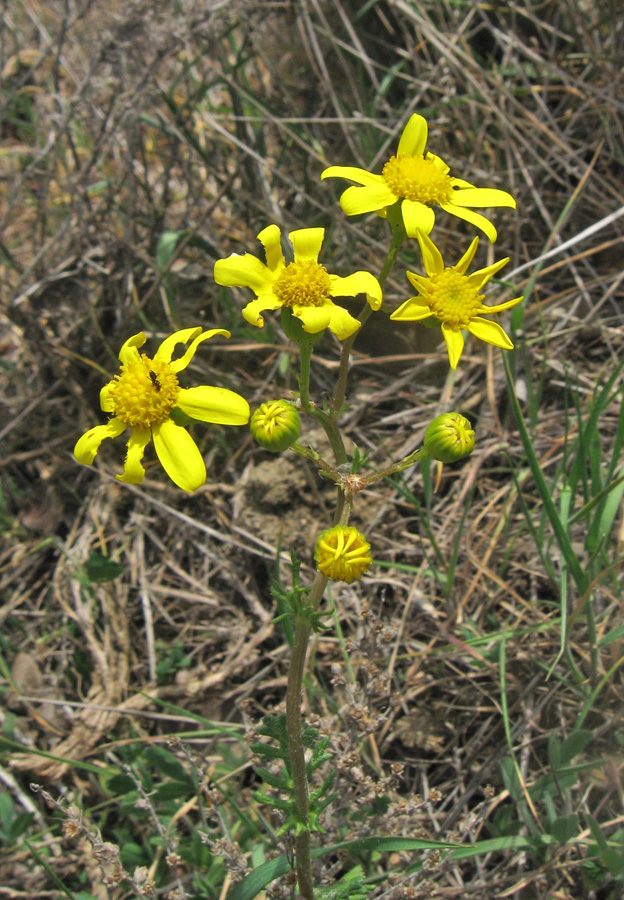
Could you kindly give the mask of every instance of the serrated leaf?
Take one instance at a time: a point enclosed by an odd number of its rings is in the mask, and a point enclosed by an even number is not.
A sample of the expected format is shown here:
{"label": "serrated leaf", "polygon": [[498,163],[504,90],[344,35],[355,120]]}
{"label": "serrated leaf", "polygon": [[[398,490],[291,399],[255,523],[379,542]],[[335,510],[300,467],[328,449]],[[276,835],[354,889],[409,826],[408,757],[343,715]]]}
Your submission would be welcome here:
{"label": "serrated leaf", "polygon": [[275,775],[262,767],[256,767],[255,770],[258,775],[269,785],[277,789],[284,790],[289,790],[292,786],[288,779]]}

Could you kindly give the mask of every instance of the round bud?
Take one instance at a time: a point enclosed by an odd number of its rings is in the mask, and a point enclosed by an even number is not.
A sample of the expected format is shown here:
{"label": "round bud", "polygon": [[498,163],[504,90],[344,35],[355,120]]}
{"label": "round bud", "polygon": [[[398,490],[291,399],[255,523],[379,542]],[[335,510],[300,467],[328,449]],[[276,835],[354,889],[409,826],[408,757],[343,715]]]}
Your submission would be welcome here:
{"label": "round bud", "polygon": [[470,423],[466,418],[455,412],[448,412],[437,417],[430,423],[426,430],[424,440],[424,448],[429,457],[443,463],[451,463],[459,460],[473,452],[475,441],[475,434]]}
{"label": "round bud", "polygon": [[250,430],[255,439],[263,448],[272,452],[280,452],[286,450],[298,439],[300,432],[300,419],[298,411],[292,404],[285,400],[266,401],[251,414],[250,425]]}
{"label": "round bud", "polygon": [[328,577],[337,581],[343,581],[349,584],[361,577],[371,563],[370,546],[363,535],[354,528],[348,526],[338,525],[325,531],[319,538],[316,546],[315,559],[319,570]]}

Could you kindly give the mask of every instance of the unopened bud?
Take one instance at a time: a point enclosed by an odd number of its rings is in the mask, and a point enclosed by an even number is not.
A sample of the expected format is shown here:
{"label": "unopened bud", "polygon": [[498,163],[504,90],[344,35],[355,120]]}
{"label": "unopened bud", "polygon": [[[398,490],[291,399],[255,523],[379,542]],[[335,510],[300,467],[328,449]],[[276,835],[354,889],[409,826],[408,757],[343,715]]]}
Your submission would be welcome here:
{"label": "unopened bud", "polygon": [[286,450],[298,439],[300,432],[300,420],[298,412],[292,404],[285,400],[277,400],[265,402],[253,412],[250,421],[250,430],[255,439],[263,448],[272,452],[280,452]]}
{"label": "unopened bud", "polygon": [[426,430],[424,440],[424,448],[430,458],[445,463],[451,463],[459,460],[473,452],[475,441],[475,434],[470,423],[466,418],[455,412],[448,412],[437,417],[430,423]]}
{"label": "unopened bud", "polygon": [[318,539],[316,548],[315,557],[318,569],[329,578],[349,584],[361,577],[371,563],[370,546],[363,535],[352,527],[338,525],[325,531]]}

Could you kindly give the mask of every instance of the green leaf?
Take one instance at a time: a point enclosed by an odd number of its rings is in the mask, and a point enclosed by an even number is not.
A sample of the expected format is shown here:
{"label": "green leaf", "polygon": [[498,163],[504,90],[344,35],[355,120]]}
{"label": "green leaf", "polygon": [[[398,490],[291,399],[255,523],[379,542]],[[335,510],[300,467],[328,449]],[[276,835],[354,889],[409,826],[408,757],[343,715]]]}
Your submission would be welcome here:
{"label": "green leaf", "polygon": [[593,733],[582,730],[578,730],[565,739],[561,745],[560,766],[567,766],[575,757],[584,751],[593,738]]}
{"label": "green leaf", "polygon": [[608,848],[608,844],[597,821],[589,814],[585,813],[585,817],[589,830],[602,855]]}
{"label": "green leaf", "polygon": [[28,830],[34,819],[33,813],[23,812],[16,816],[7,832],[8,837],[11,842],[15,842],[22,834]]}
{"label": "green leaf", "polygon": [[136,784],[130,776],[123,774],[118,774],[106,780],[106,789],[113,794],[118,796],[126,794],[136,790]]}
{"label": "green leaf", "polygon": [[183,782],[194,788],[193,780],[184,767],[176,757],[168,751],[161,747],[152,746],[147,748],[143,753],[143,757],[152,767],[156,771],[178,782]]}
{"label": "green leaf", "polygon": [[155,802],[188,797],[195,792],[194,787],[187,781],[183,782],[177,781],[172,781],[161,785],[156,789],[152,797]]}
{"label": "green leaf", "polygon": [[86,574],[90,583],[104,583],[109,582],[120,576],[124,570],[122,565],[108,558],[98,551],[93,551],[90,555],[86,565]]}
{"label": "green leaf", "polygon": [[601,853],[601,860],[605,866],[609,869],[610,873],[615,876],[621,875],[624,871],[624,853],[611,849],[607,849]]}
{"label": "green leaf", "polygon": [[[452,850],[452,859],[464,859],[488,853],[512,849],[523,850],[529,847],[528,841],[522,837],[504,837],[491,839],[468,845],[460,845],[412,838],[372,837],[328,846],[311,851],[312,860],[342,850],[353,852],[367,851],[374,852],[406,852],[431,849],[444,850]],[[290,865],[286,856],[281,856],[256,868],[230,890],[226,900],[251,900],[271,882],[290,871]]]}
{"label": "green leaf", "polygon": [[549,825],[549,832],[558,843],[564,844],[573,839],[578,833],[578,817],[575,813],[574,815],[558,817]]}

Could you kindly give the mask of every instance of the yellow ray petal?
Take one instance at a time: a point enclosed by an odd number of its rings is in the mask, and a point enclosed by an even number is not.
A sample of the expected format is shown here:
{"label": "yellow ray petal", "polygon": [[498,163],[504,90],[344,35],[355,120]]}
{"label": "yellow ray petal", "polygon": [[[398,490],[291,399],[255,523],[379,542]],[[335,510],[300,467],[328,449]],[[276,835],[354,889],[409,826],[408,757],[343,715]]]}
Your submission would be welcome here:
{"label": "yellow ray petal", "polygon": [[430,293],[431,283],[430,279],[407,270],[406,275],[411,284],[415,288],[424,296]]}
{"label": "yellow ray petal", "polygon": [[486,217],[469,209],[463,208],[456,205],[453,201],[446,203],[439,204],[443,210],[453,215],[470,223],[484,232],[492,244],[496,241],[497,235],[496,229]]}
{"label": "yellow ray petal", "polygon": [[263,327],[264,323],[264,319],[260,312],[267,310],[274,310],[280,308],[283,304],[281,300],[274,294],[270,293],[265,293],[255,300],[250,302],[243,310],[243,316],[248,323],[257,327]]}
{"label": "yellow ray petal", "polygon": [[328,300],[328,308],[330,313],[329,328],[336,336],[339,340],[343,340],[349,337],[357,331],[360,326],[360,322],[349,314],[348,311]]}
{"label": "yellow ray petal", "polygon": [[285,262],[281,246],[281,233],[278,225],[272,224],[263,229],[257,236],[258,240],[263,244],[268,266],[273,273],[278,274],[285,266]]}
{"label": "yellow ray petal", "polygon": [[267,265],[263,264],[257,257],[247,253],[243,255],[233,254],[227,258],[216,261],[214,268],[214,279],[217,284],[224,286],[238,286],[249,287],[257,294],[270,290],[276,276]]}
{"label": "yellow ray petal", "polygon": [[403,200],[401,206],[401,210],[403,221],[407,235],[412,238],[416,236],[419,230],[427,235],[433,228],[435,221],[435,215],[434,210],[419,201]]}
{"label": "yellow ray petal", "polygon": [[478,289],[482,287],[499,271],[509,262],[509,257],[500,260],[488,266],[474,272],[469,277],[470,284]]}
{"label": "yellow ray petal", "polygon": [[346,215],[354,215],[375,212],[395,203],[398,197],[383,183],[361,187],[352,186],[343,192],[340,199],[340,205]]}
{"label": "yellow ray petal", "polygon": [[100,392],[100,406],[103,412],[112,413],[114,410],[114,404],[110,394],[111,389],[113,388],[116,383],[114,379],[103,387]]}
{"label": "yellow ray petal", "polygon": [[422,254],[424,267],[428,275],[431,276],[442,273],[444,269],[444,264],[442,256],[439,250],[427,234],[418,229],[416,235]]}
{"label": "yellow ray petal", "polygon": [[178,344],[186,343],[192,340],[200,334],[202,330],[201,325],[189,328],[183,329],[167,337],[160,345],[155,355],[154,359],[168,363],[170,362],[175,348]]}
{"label": "yellow ray petal", "polygon": [[458,206],[486,208],[495,207],[505,207],[516,208],[516,202],[512,195],[505,191],[497,189],[483,188],[476,188],[472,187],[453,191],[452,202]]}
{"label": "yellow ray petal", "polygon": [[325,228],[305,228],[290,232],[289,237],[293,246],[295,262],[310,260],[317,263],[325,233]]}
{"label": "yellow ray petal", "polygon": [[398,147],[397,156],[419,156],[423,155],[427,140],[428,132],[428,126],[426,120],[420,115],[415,113],[410,118],[401,136]]}
{"label": "yellow ray petal", "polygon": [[468,327],[469,332],[480,340],[507,350],[511,350],[514,346],[509,337],[499,324],[479,317],[475,317],[470,320]]}
{"label": "yellow ray petal", "polygon": [[420,297],[413,297],[404,302],[401,306],[390,315],[390,319],[397,321],[420,321],[430,317],[432,314],[429,305]]}
{"label": "yellow ray petal", "polygon": [[151,437],[151,429],[144,429],[134,428],[127,445],[127,452],[122,475],[116,475],[117,479],[125,483],[134,484],[138,484],[142,483],[145,475],[145,470],[142,463],[145,448]]}
{"label": "yellow ray petal", "polygon": [[491,307],[486,307],[487,313],[498,313],[513,307],[524,300],[524,296],[521,296],[505,302]]}
{"label": "yellow ray petal", "polygon": [[86,465],[91,465],[96,455],[103,440],[119,436],[128,426],[118,417],[115,417],[105,424],[96,426],[92,428],[81,436],[74,448],[74,458],[80,463]]}
{"label": "yellow ray petal", "polygon": [[475,237],[468,248],[459,261],[453,268],[457,272],[464,275],[473,259],[477,249],[479,241],[479,237]]}
{"label": "yellow ray petal", "polygon": [[134,362],[138,362],[140,358],[140,355],[137,348],[143,346],[146,341],[146,335],[142,332],[139,333],[132,336],[124,343],[118,355],[120,362],[126,366]]}
{"label": "yellow ray petal", "polygon": [[330,275],[331,287],[330,295],[336,297],[341,296],[354,297],[360,294],[364,293],[370,306],[373,310],[377,310],[381,307],[383,296],[381,287],[375,277],[370,273],[366,271],[359,271],[345,277]]}
{"label": "yellow ray petal", "polygon": [[194,356],[197,349],[200,343],[211,338],[216,335],[220,335],[229,338],[231,333],[224,329],[211,329],[196,336],[190,345],[182,356],[170,362],[171,367],[176,373],[181,371],[187,367]]}
{"label": "yellow ray petal", "polygon": [[307,333],[314,334],[318,333],[325,329],[329,324],[331,318],[329,308],[331,301],[327,301],[324,305],[316,307],[307,307],[295,305],[292,310],[293,314],[302,321],[304,329]]}
{"label": "yellow ray petal", "polygon": [[356,182],[358,184],[368,186],[383,184],[381,175],[371,173],[363,169],[357,167],[343,166],[332,166],[325,169],[321,174],[320,178],[323,180],[336,177],[343,178]]}
{"label": "yellow ray petal", "polygon": [[444,322],[442,325],[442,331],[445,341],[448,353],[449,361],[451,369],[456,369],[464,347],[464,340],[461,331],[455,330]]}
{"label": "yellow ray petal", "polygon": [[189,389],[182,389],[178,395],[177,406],[191,418],[210,423],[230,425],[244,425],[249,421],[250,411],[248,402],[242,397],[233,391],[223,388],[207,386],[197,386]]}
{"label": "yellow ray petal", "polygon": [[172,481],[182,489],[188,492],[193,492],[206,481],[206,470],[202,456],[194,440],[186,430],[169,419],[153,428],[154,445],[160,462]]}

